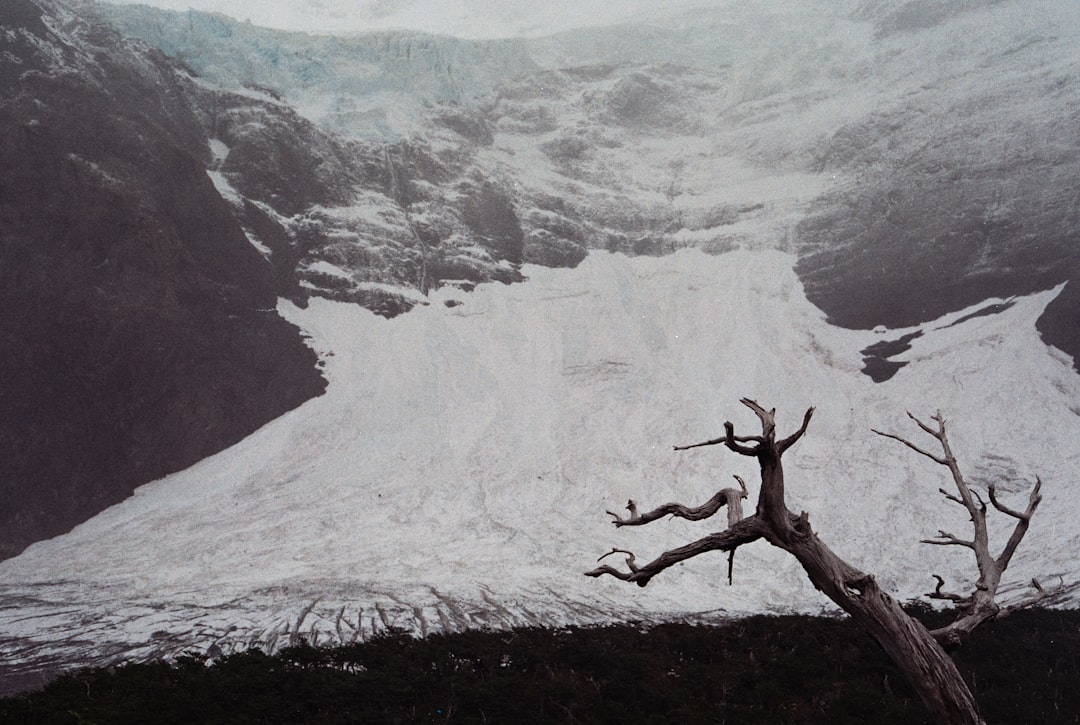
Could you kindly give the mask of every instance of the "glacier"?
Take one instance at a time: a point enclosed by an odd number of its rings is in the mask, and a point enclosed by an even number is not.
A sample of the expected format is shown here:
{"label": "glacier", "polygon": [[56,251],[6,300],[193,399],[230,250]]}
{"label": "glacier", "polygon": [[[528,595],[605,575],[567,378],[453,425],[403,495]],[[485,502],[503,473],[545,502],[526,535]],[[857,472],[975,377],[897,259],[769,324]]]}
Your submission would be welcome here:
{"label": "glacier", "polygon": [[[278,647],[301,638],[317,643],[350,642],[396,627],[419,634],[465,628],[661,620],[711,621],[753,612],[831,612],[834,607],[810,585],[795,562],[762,542],[738,550],[732,586],[726,584],[726,556],[703,557],[666,572],[645,589],[581,575],[610,548],[630,549],[644,559],[708,533],[721,523],[659,522],[640,529],[613,529],[607,514],[632,497],[646,507],[672,500],[698,504],[742,474],[756,496],[755,464],[714,447],[676,453],[671,447],[717,436],[728,418],[744,430],[756,422],[736,401],[745,395],[777,408],[779,425],[795,429],[806,407],[818,407],[808,433],[786,456],[790,506],[808,511],[816,532],[903,600],[930,590],[932,573],[959,587],[971,584],[975,564],[954,548],[918,544],[939,529],[964,533],[967,519],[937,492],[945,472],[898,444],[872,434],[871,427],[916,437],[904,413],[945,414],[960,462],[977,488],[993,481],[1006,501],[1024,500],[1036,474],[1044,481],[1044,502],[1007,575],[1018,595],[1033,576],[1050,585],[1077,578],[1073,472],[1080,466],[1080,381],[1067,356],[1040,341],[1034,322],[1061,287],[996,303],[994,315],[964,309],[916,329],[855,331],[832,327],[805,297],[791,255],[775,250],[739,250],[716,256],[685,249],[665,257],[632,258],[597,251],[574,270],[525,266],[525,283],[481,285],[469,294],[450,286],[431,292],[430,303],[389,321],[355,305],[314,298],[305,310],[283,301],[278,310],[308,334],[329,382],[329,390],[214,457],[151,484],[62,537],[34,544],[19,557],[0,563],[0,625],[9,673],[44,669],[56,661],[95,664],[196,651]],[[922,331],[896,359],[909,363],[883,384],[860,371],[868,344]],[[997,521],[993,542],[1002,547],[1010,521]]]}
{"label": "glacier", "polygon": [[[722,523],[658,522],[640,529],[613,529],[608,514],[632,498],[644,506],[702,502],[740,474],[756,492],[754,464],[717,448],[674,453],[672,446],[716,437],[729,419],[744,430],[757,422],[737,401],[746,395],[777,409],[781,427],[796,428],[807,406],[818,410],[806,436],[788,454],[789,500],[831,546],[903,600],[920,595],[940,573],[952,590],[970,586],[975,567],[962,550],[918,544],[940,528],[963,536],[967,518],[937,492],[944,472],[870,428],[918,437],[906,414],[944,413],[962,466],[980,490],[993,482],[1007,505],[1024,501],[1036,475],[1044,481],[1044,501],[1007,575],[1014,598],[1036,577],[1048,587],[1077,580],[1075,510],[1080,380],[1069,355],[1047,344],[1035,323],[1068,294],[1076,211],[1076,6],[1059,3],[965,3],[922,27],[897,3],[849,3],[840,10],[725,4],[722,13],[524,40],[472,42],[398,31],[335,41],[269,31],[193,12],[176,18],[138,9],[125,16],[153,42],[188,56],[201,78],[179,73],[209,98],[226,86],[239,130],[205,139],[208,183],[237,210],[248,204],[285,228],[317,229],[324,245],[296,263],[300,287],[314,291],[304,308],[280,299],[276,312],[305,331],[330,388],[217,455],[139,488],[131,498],[0,565],[0,675],[27,678],[61,667],[289,644],[350,642],[396,628],[419,634],[468,628],[664,620],[713,621],[756,612],[834,612],[793,561],[762,543],[740,549],[728,587],[725,556],[702,557],[666,572],[644,589],[581,575],[614,546],[644,559],[708,533]],[[502,185],[528,241],[564,234],[585,259],[572,270],[523,264],[521,283],[394,284],[394,263],[350,268],[348,255],[398,241],[410,252],[415,224],[438,228],[475,179]],[[883,287],[861,296],[838,273],[854,258],[901,278],[897,304],[924,314],[919,324],[859,330],[836,327],[821,306],[849,314],[889,296]],[[257,182],[278,181],[273,146],[285,139],[318,161],[328,194],[267,205]],[[411,311],[392,319],[320,295],[319,278],[407,296]],[[401,206],[382,186],[357,187],[346,163],[364,155],[382,172],[408,171],[421,201]],[[448,246],[517,278],[516,262],[495,258],[464,236],[448,234]],[[865,351],[884,343],[895,374],[878,384],[866,373]],[[969,258],[948,258],[982,225],[1010,232],[1002,253],[988,232]],[[377,142],[407,139],[423,151],[413,168]],[[931,293],[947,296],[970,274],[975,293],[926,304]],[[999,297],[975,295],[994,273],[1008,277]],[[936,288],[901,273],[925,267],[947,281]],[[598,250],[604,248],[672,254],[632,258]],[[993,541],[1002,546],[1012,521],[998,519]],[[296,131],[267,135],[260,118]],[[250,242],[267,258],[271,248],[245,227]]]}

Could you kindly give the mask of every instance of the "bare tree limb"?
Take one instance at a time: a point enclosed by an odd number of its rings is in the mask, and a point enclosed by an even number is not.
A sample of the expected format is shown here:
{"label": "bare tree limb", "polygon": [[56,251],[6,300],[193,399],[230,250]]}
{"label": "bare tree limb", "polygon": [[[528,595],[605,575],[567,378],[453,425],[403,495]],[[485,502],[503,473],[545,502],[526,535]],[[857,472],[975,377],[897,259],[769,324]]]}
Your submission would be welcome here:
{"label": "bare tree limb", "polygon": [[923,422],[909,411],[905,414],[913,421],[925,432],[937,438],[944,427],[945,421],[939,410],[930,418],[938,423],[938,429],[935,430],[925,423]]}
{"label": "bare tree limb", "polygon": [[935,455],[925,450],[904,438],[890,433],[886,433],[875,429],[870,429],[875,433],[881,436],[899,441],[911,449],[924,456],[942,465],[947,465],[947,461],[943,458]]}
{"label": "bare tree limb", "polygon": [[745,482],[738,476],[734,476],[740,484],[741,489],[728,488],[722,489],[704,504],[697,507],[688,507],[682,504],[674,502],[665,504],[647,513],[638,513],[636,502],[631,500],[626,507],[630,512],[630,517],[624,518],[611,511],[606,512],[614,517],[613,523],[616,527],[629,526],[637,526],[646,524],[669,515],[692,521],[698,521],[711,517],[727,504],[731,510],[733,502],[749,497]]}
{"label": "bare tree limb", "polygon": [[716,445],[726,443],[727,437],[725,436],[698,443],[680,446],[679,445],[673,446],[673,450],[678,451],[688,450],[693,448]]}
{"label": "bare tree limb", "polygon": [[[585,576],[598,577],[607,574],[622,580],[634,582],[643,587],[655,576],[671,566],[709,551],[730,551],[739,546],[755,541],[764,535],[764,530],[757,518],[752,516],[741,521],[725,531],[714,533],[689,544],[665,552],[651,562],[643,566],[633,565],[632,554],[627,561],[629,572],[619,571],[608,565],[601,566],[587,572]],[[614,550],[607,555],[619,550]]]}
{"label": "bare tree limb", "polygon": [[[738,437],[734,435],[734,425],[730,422],[725,422],[724,426],[726,435],[725,444],[728,449],[745,456],[756,457],[761,446],[765,444],[765,438],[756,436],[748,437]],[[754,447],[741,445],[746,442],[756,442],[759,444]]]}
{"label": "bare tree limb", "polygon": [[937,581],[937,585],[934,592],[926,594],[929,598],[952,601],[959,605],[965,605],[971,602],[969,598],[958,594],[943,592],[944,580],[941,576],[934,574],[933,576]]}
{"label": "bare tree limb", "polygon": [[992,502],[998,510],[1018,519],[1013,531],[996,563],[1002,571],[1006,568],[1013,554],[1026,533],[1033,515],[1042,499],[1041,494],[1042,480],[1037,477],[1035,485],[1029,497],[1029,503],[1023,515],[1006,509],[996,502],[993,487],[990,488]]}
{"label": "bare tree limb", "polygon": [[800,428],[795,433],[781,441],[777,446],[778,449],[781,454],[789,448],[803,436],[807,429],[811,419],[815,411],[815,407],[812,406],[806,411]]}
{"label": "bare tree limb", "polygon": [[974,549],[976,545],[974,541],[961,540],[955,536],[944,531],[939,530],[938,535],[938,540],[930,539],[926,539],[920,540],[920,543],[945,546],[950,545],[956,545]]}
{"label": "bare tree limb", "polygon": [[775,408],[767,411],[762,406],[752,399],[747,398],[743,398],[739,401],[744,405],[752,410],[759,419],[762,425],[762,442],[773,440],[775,435]]}
{"label": "bare tree limb", "polygon": [[955,495],[951,494],[943,488],[939,488],[939,492],[947,499],[961,505],[965,505],[962,499],[961,499]]}
{"label": "bare tree limb", "polygon": [[680,451],[701,447],[710,446],[720,444],[726,444],[731,440],[742,443],[755,442],[760,443],[764,440],[759,436],[754,436],[730,437],[726,435],[724,437],[712,439],[702,442],[693,444],[678,446],[680,445],[673,446],[673,450]]}
{"label": "bare tree limb", "polygon": [[973,499],[978,502],[978,507],[981,513],[985,515],[987,508],[986,502],[982,498],[979,494],[977,490],[971,490],[970,493]]}
{"label": "bare tree limb", "polygon": [[996,498],[996,487],[993,483],[988,487],[988,491],[991,502],[997,510],[1008,515],[1021,520],[1029,520],[1035,509],[1041,501],[1041,496],[1040,492],[1042,483],[1040,478],[1036,477],[1036,483],[1032,492],[1029,496],[1029,502],[1028,509],[1022,513],[1005,506]]}
{"label": "bare tree limb", "polygon": [[1048,590],[1034,577],[1030,583],[1036,594],[1027,598],[1003,607],[997,616],[999,619],[1021,610],[1037,605],[1053,605],[1061,602],[1080,590],[1080,581],[1066,585],[1063,578],[1059,577],[1059,585]]}
{"label": "bare tree limb", "polygon": [[627,579],[640,569],[637,565],[635,556],[632,552],[621,549],[614,548],[597,559],[598,562],[611,555],[617,553],[627,554],[625,562],[630,573],[629,575],[609,565],[603,565],[586,574],[592,576],[599,576],[606,573],[621,579]]}
{"label": "bare tree limb", "polygon": [[627,555],[626,564],[631,571],[637,571],[636,560],[635,555],[631,552],[627,550],[615,548],[612,548],[611,552],[608,552],[597,559],[598,562],[613,554],[620,553]]}

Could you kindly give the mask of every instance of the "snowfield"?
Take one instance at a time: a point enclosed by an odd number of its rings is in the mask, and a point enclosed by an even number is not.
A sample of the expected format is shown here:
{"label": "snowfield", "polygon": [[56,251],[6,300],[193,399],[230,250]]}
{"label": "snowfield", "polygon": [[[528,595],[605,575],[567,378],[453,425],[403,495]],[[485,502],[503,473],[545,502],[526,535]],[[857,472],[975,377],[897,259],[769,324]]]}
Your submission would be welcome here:
{"label": "snowfield", "polygon": [[[1059,289],[970,308],[929,324],[895,360],[909,363],[878,385],[862,372],[862,349],[916,330],[852,331],[835,328],[805,299],[790,256],[779,251],[737,251],[717,256],[688,249],[660,259],[593,253],[575,270],[526,267],[527,283],[483,285],[470,294],[448,287],[432,293],[429,305],[389,321],[353,305],[314,299],[306,310],[283,302],[278,310],[305,330],[323,360],[330,390],[216,456],[147,486],[65,536],[35,544],[19,557],[0,563],[0,633],[12,670],[40,668],[55,660],[91,663],[185,651],[279,646],[301,635],[317,642],[352,641],[395,626],[419,633],[468,627],[721,617],[754,612],[833,611],[792,559],[760,542],[737,551],[733,586],[726,583],[726,555],[705,556],[663,573],[646,588],[581,575],[610,548],[632,549],[642,561],[726,525],[726,513],[706,522],[667,521],[615,530],[605,510],[620,510],[633,497],[645,509],[672,500],[697,506],[741,474],[757,496],[755,463],[716,446],[675,453],[671,446],[713,439],[731,419],[742,434],[756,434],[757,419],[737,401],[745,395],[777,409],[781,436],[796,429],[807,406],[818,407],[807,434],[786,456],[789,507],[808,511],[816,531],[838,552],[904,600],[930,590],[937,572],[954,591],[970,585],[975,568],[966,549],[918,544],[941,530],[968,535],[966,515],[936,491],[949,484],[944,469],[869,430],[879,428],[928,445],[904,411],[927,419],[940,408],[962,467],[973,482],[997,482],[1003,501],[1022,509],[1036,474],[1044,480],[1044,501],[1007,575],[1019,594],[1034,575],[1049,584],[1078,577],[1074,472],[1080,468],[1080,380],[1065,355],[1041,343],[1034,322]],[[1000,551],[1012,522],[999,515],[992,548]],[[970,315],[992,304],[1004,302],[995,314]]]}
{"label": "snowfield", "polygon": [[[940,531],[970,536],[967,511],[941,496],[948,472],[872,428],[933,448],[906,413],[928,420],[940,409],[961,467],[980,493],[993,482],[1004,505],[1023,510],[1037,475],[1045,498],[1005,578],[1005,599],[1022,597],[1035,577],[1047,588],[1080,579],[1077,474],[1080,469],[1080,378],[1069,355],[1044,343],[1035,322],[1075,277],[1079,3],[844,3],[826,7],[688,0],[649,9],[656,23],[592,28],[599,7],[626,21],[646,3],[558,2],[566,14],[542,5],[452,0],[436,15],[427,0],[364,4],[361,29],[414,28],[338,38],[267,30],[193,12],[177,17],[135,8],[125,22],[200,73],[176,86],[221,94],[224,125],[205,140],[206,173],[264,257],[297,250],[296,284],[314,294],[305,308],[280,300],[276,312],[301,327],[319,356],[329,389],[215,456],[154,482],[69,532],[0,563],[0,677],[33,678],[59,668],[290,644],[352,642],[395,628],[419,634],[467,628],[673,620],[712,621],[759,612],[836,612],[791,558],[761,541],[737,550],[730,587],[724,554],[703,556],[666,571],[645,587],[583,576],[606,551],[631,549],[641,562],[726,526],[726,512],[707,522],[667,520],[615,530],[610,517],[634,498],[644,511],[670,501],[698,506],[741,475],[757,498],[757,464],[717,446],[674,452],[672,448],[721,436],[728,419],[746,436],[761,430],[742,397],[776,408],[780,436],[795,431],[809,406],[817,409],[806,435],[785,455],[788,502],[833,549],[903,601],[932,590],[937,573],[951,592],[969,590],[977,570],[968,548],[920,544]],[[887,299],[906,309],[947,309],[949,286],[973,291],[961,299],[1047,287],[1027,296],[987,299],[916,327],[857,331],[831,325],[795,273],[797,263],[812,297],[836,316]],[[347,29],[343,2],[308,0],[254,19],[294,30],[313,18]],[[90,67],[68,10],[56,10],[54,64]],[[868,347],[890,342],[895,375],[876,383],[865,370]],[[517,259],[571,264],[587,254],[574,270],[523,265],[524,283],[471,285],[478,279],[516,279]],[[389,318],[318,295],[386,299]],[[1001,552],[1014,521],[992,513],[991,552]],[[299,166],[311,166],[288,195],[276,182]],[[138,41],[127,39],[135,62],[159,73]],[[597,250],[672,251],[670,255],[630,257]],[[277,252],[250,220],[280,235]],[[443,264],[443,278],[428,278],[428,262]],[[415,32],[429,27],[477,41]]]}

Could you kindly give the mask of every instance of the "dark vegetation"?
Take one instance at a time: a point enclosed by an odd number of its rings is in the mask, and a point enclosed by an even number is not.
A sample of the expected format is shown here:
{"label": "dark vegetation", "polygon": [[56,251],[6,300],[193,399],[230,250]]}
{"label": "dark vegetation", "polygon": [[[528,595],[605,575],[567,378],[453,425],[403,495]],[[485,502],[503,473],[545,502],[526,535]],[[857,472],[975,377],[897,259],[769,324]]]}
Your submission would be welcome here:
{"label": "dark vegetation", "polygon": [[[334,649],[293,647],[271,657],[257,650],[228,656],[210,665],[201,657],[186,657],[174,664],[150,663],[66,675],[38,692],[0,700],[0,723],[217,723],[474,722],[478,723],[601,722],[829,723],[915,724],[928,722],[923,706],[882,651],[851,619],[760,616],[717,627],[668,624],[646,629],[630,626],[501,632],[476,631],[416,639],[403,635],[385,635],[362,644]],[[987,624],[955,656],[989,723],[1080,723],[1080,612],[1033,609]],[[945,623],[946,618],[925,609],[918,614],[932,625]]]}

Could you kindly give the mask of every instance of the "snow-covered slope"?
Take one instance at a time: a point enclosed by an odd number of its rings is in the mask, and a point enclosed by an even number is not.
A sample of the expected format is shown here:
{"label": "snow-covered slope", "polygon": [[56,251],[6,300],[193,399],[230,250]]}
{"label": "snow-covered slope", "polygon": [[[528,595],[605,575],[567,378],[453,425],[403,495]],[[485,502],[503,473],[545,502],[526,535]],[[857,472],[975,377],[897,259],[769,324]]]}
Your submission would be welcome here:
{"label": "snow-covered slope", "polygon": [[713,257],[688,249],[667,257],[634,259],[597,252],[574,271],[527,267],[527,283],[483,285],[470,295],[444,288],[432,305],[388,321],[356,306],[316,299],[303,311],[283,302],[282,313],[308,331],[324,362],[330,390],[219,455],[150,485],[63,537],[33,545],[21,557],[0,564],[0,627],[24,668],[56,658],[88,662],[197,649],[279,645],[299,633],[322,642],[365,637],[391,626],[419,632],[465,627],[712,616],[755,611],[819,611],[829,607],[790,560],[762,543],[738,551],[733,587],[724,583],[724,557],[701,558],[660,576],[646,589],[581,576],[598,555],[617,545],[647,558],[723,524],[659,522],[643,529],[612,530],[607,514],[632,497],[646,505],[672,500],[697,504],[741,473],[756,490],[754,465],[714,447],[678,453],[670,447],[714,437],[728,418],[747,431],[757,422],[736,401],[746,395],[778,408],[781,426],[794,429],[807,405],[819,407],[808,434],[787,456],[790,505],[808,511],[819,534],[903,598],[929,590],[933,572],[960,586],[974,569],[961,551],[916,543],[939,528],[962,534],[967,522],[937,492],[944,473],[898,444],[873,435],[870,426],[915,436],[904,410],[927,416],[942,409],[964,468],[978,482],[995,481],[1018,506],[1037,474],[1045,481],[1045,501],[1011,571],[1012,582],[1059,575],[1077,577],[1074,472],[1080,464],[1080,381],[1066,357],[1041,343],[1033,323],[1059,289],[1009,301],[996,315],[956,314],[928,325],[901,359],[910,363],[883,385],[863,376],[860,349],[908,331],[856,332],[832,328],[805,298],[789,254],[741,251]]}
{"label": "snow-covered slope", "polygon": [[[265,291],[282,316],[308,331],[330,389],[216,456],[155,482],[75,530],[0,564],[0,666],[5,672],[204,649],[278,645],[299,636],[345,642],[392,626],[415,630],[822,609],[826,604],[791,562],[762,544],[738,552],[734,587],[725,586],[722,557],[691,562],[658,578],[645,590],[580,575],[614,545],[646,557],[711,530],[679,521],[614,531],[604,511],[626,503],[701,502],[738,474],[756,480],[748,463],[716,448],[673,453],[670,446],[715,437],[727,418],[748,429],[756,422],[736,401],[746,395],[779,409],[781,424],[794,429],[807,405],[819,406],[810,431],[788,455],[791,504],[807,510],[821,536],[903,598],[927,590],[934,572],[959,585],[973,570],[961,551],[916,544],[940,528],[962,535],[967,521],[937,493],[942,472],[870,427],[916,436],[904,413],[945,412],[965,470],[1022,503],[1035,474],[1044,479],[1046,499],[1012,569],[1013,580],[1077,578],[1074,473],[1080,454],[1077,355],[1080,140],[1073,111],[1080,99],[1079,5],[1055,2],[897,0],[783,7],[764,2],[715,4],[712,11],[531,41],[476,43],[397,32],[339,41],[266,31],[218,18],[132,13],[143,37],[187,56],[177,61],[78,16],[94,5],[22,0],[4,15],[0,77],[21,95],[4,151],[36,138],[67,175],[38,170],[43,188],[63,177],[106,191],[115,147],[142,159],[124,128],[179,129],[161,143],[200,192],[166,219],[216,221],[267,279]],[[175,392],[178,407],[235,411],[214,375]],[[39,127],[116,132],[111,145],[50,145]],[[154,249],[109,217],[99,237]],[[162,166],[132,163],[140,189],[160,186]],[[245,357],[244,370],[281,367],[279,354]],[[152,357],[131,372],[172,371],[173,357]],[[215,247],[206,256],[242,279],[248,278]],[[90,31],[56,35],[58,16]],[[55,113],[39,115],[44,78]],[[18,169],[7,186],[34,197]],[[71,104],[71,80],[95,105]],[[43,52],[50,59],[35,76],[25,63]],[[82,282],[72,288],[96,300],[101,287]],[[20,153],[24,170],[49,156]],[[182,437],[210,436],[196,420]],[[126,362],[128,349],[117,345],[107,359]],[[131,327],[133,340],[148,340],[146,324]],[[159,104],[148,88],[174,88]],[[99,106],[117,116],[71,113]],[[93,319],[111,330],[109,308]],[[161,216],[138,215],[152,231]]]}

